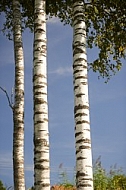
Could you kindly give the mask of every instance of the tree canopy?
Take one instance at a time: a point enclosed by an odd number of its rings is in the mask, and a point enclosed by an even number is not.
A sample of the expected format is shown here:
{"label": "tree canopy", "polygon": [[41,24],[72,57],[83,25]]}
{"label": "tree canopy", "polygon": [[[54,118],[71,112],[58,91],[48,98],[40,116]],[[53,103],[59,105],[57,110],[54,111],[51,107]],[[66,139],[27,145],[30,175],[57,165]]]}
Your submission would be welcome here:
{"label": "tree canopy", "polygon": [[[95,72],[99,72],[100,75],[109,79],[112,74],[121,69],[123,59],[126,59],[126,4],[125,0],[119,1],[121,0],[84,0],[84,10],[85,20],[87,31],[87,48],[93,49],[91,48],[98,47],[98,55],[96,59],[92,63],[88,63],[90,69],[91,69]],[[63,24],[68,24],[72,25],[72,8],[73,0],[46,0],[46,13],[49,18],[53,16],[58,17]],[[33,19],[34,4],[34,0],[20,0],[21,5],[22,23],[22,30],[28,27],[33,32],[34,17]],[[0,13],[4,12],[6,19],[2,30],[10,39],[12,30],[12,0],[0,0]]]}

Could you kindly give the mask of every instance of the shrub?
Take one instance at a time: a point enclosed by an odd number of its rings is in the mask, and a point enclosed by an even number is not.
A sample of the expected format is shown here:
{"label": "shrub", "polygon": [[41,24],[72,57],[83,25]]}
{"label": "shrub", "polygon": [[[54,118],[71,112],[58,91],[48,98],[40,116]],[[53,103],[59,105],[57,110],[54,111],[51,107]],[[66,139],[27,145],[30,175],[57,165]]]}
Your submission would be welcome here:
{"label": "shrub", "polygon": [[[94,190],[126,190],[126,174],[124,174],[121,168],[118,169],[115,164],[114,167],[111,167],[109,172],[106,171],[102,166],[101,161],[101,157],[99,157],[95,162],[93,165],[93,174]],[[60,180],[59,185],[53,186],[53,190],[64,190],[68,188],[70,188],[70,190],[75,190],[75,179],[74,182],[70,182],[70,180],[68,178],[67,172],[61,168],[59,169],[62,169],[59,175]]]}
{"label": "shrub", "polygon": [[0,190],[6,190],[6,189],[3,184],[1,180],[0,181]]}

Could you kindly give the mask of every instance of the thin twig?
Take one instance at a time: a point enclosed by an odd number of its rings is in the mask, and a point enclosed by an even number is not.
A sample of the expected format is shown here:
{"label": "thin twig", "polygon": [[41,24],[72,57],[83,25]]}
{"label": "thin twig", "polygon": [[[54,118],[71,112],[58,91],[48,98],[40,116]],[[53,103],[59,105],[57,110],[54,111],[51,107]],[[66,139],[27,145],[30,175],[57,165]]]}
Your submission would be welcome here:
{"label": "thin twig", "polygon": [[13,89],[12,87],[11,96],[11,104],[13,108],[14,103],[13,98],[14,96]]}
{"label": "thin twig", "polygon": [[6,95],[10,108],[13,110],[13,105],[12,105],[8,94],[6,90],[0,86],[0,88]]}

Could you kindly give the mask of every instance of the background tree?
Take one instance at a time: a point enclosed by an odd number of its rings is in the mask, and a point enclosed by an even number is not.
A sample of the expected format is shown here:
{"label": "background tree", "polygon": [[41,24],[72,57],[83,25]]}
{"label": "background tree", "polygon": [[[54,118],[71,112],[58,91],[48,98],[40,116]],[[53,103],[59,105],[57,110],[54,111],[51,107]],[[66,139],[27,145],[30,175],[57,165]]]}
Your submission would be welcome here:
{"label": "background tree", "polygon": [[14,92],[15,98],[14,96],[13,116],[13,121],[14,125],[13,134],[13,165],[14,183],[14,189],[17,190],[24,190],[25,188],[24,166],[24,64],[23,47],[22,38],[21,21],[20,4],[18,0],[13,0],[13,34],[14,50],[15,70],[15,85]]}
{"label": "background tree", "polygon": [[[108,1],[102,0],[103,1],[95,0],[91,0],[89,1],[83,1],[83,6],[84,18],[86,25],[86,42],[85,44],[87,48],[94,48],[95,45],[98,49],[98,56],[92,63],[88,63],[89,67],[94,71],[98,71],[102,77],[107,77],[108,80],[113,72],[114,73],[121,68],[122,64],[122,58],[126,59],[126,40],[125,36],[126,26],[126,0],[119,1],[119,0]],[[54,15],[60,18],[61,21],[72,24],[73,22],[73,14],[72,7],[73,1],[71,0],[64,1],[60,0],[56,0],[55,2],[48,0],[47,3],[47,14],[50,13],[50,16]],[[32,22],[31,22],[33,17],[31,16],[32,12],[28,11],[29,7],[28,2],[29,2],[31,10],[34,10],[32,1],[26,1],[26,4],[23,0],[21,1],[23,9],[22,15],[22,19],[24,26],[30,26],[32,29]],[[11,16],[7,19],[10,24],[11,22]],[[5,4],[5,10],[7,10]],[[7,26],[5,23],[5,28]]]}
{"label": "background tree", "polygon": [[41,190],[39,189],[48,190],[50,189],[50,171],[49,152],[49,141],[48,120],[48,110],[47,89],[47,65],[46,54],[47,50],[46,35],[46,18],[45,5],[46,1],[44,0],[35,0],[34,17],[34,37],[33,58],[33,90],[34,112],[34,186],[36,190]]}
{"label": "background tree", "polygon": [[[11,108],[13,112],[13,126],[14,124],[13,133],[13,169],[14,185],[14,189],[22,190],[25,189],[24,167],[24,60],[23,51],[22,34],[20,4],[21,3],[17,0],[13,0],[12,2],[11,0],[11,4],[6,4],[6,2],[3,2],[3,5],[0,6],[0,12],[5,11],[7,18],[9,15],[9,19],[11,19],[11,24],[10,22],[6,20],[7,24],[5,27],[9,28],[11,33],[8,33],[7,37],[10,39],[10,34],[12,35],[13,33],[14,51],[15,71],[15,75],[14,96],[14,102],[11,101],[8,94],[6,90],[1,87],[0,87],[3,92],[5,92],[9,105]],[[10,95],[13,96],[13,94]]]}
{"label": "background tree", "polygon": [[[13,14],[11,15],[12,17],[12,29],[14,45],[14,50],[15,70],[15,82],[14,95],[12,92],[11,96],[11,100],[6,90],[1,87],[0,88],[5,94],[7,98],[9,105],[13,112],[13,123],[14,127],[13,132],[13,164],[14,184],[14,188],[17,189],[23,189],[25,188],[24,169],[24,66],[23,49],[22,36],[21,21],[20,4],[18,0],[13,0],[12,5]],[[13,100],[13,95],[15,96],[14,99],[14,103]]]}
{"label": "background tree", "polygon": [[[126,59],[126,39],[125,35],[126,29],[126,0],[119,1],[121,0],[89,0],[84,2],[84,9],[87,37],[87,48],[94,48],[95,46],[98,48],[98,52],[97,57],[92,63],[88,63],[89,68],[95,72],[99,72],[100,75],[108,79],[110,78],[112,74],[121,69],[122,63],[122,59]],[[58,17],[64,24],[72,24],[72,20],[73,14],[72,10],[73,0],[46,0],[46,13],[48,16],[48,18],[54,16]],[[22,8],[22,29],[29,27],[33,32],[33,20],[34,0],[20,0]],[[11,15],[12,7],[12,0],[1,0],[0,5],[0,14],[3,10],[6,16],[6,21],[4,24],[3,30],[7,35],[11,36],[10,34],[12,27],[12,13]]]}

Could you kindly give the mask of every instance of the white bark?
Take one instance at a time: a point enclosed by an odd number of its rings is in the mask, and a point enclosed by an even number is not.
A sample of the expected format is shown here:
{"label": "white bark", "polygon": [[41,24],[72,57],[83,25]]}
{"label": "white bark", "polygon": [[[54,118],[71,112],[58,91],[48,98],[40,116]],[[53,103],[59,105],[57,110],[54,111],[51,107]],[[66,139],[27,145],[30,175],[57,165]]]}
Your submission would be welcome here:
{"label": "white bark", "polygon": [[21,25],[21,21],[20,4],[18,0],[13,0],[13,30],[14,44],[15,64],[15,101],[13,111],[14,132],[13,135],[13,164],[14,184],[14,189],[17,190],[24,190],[25,188],[24,166],[24,64],[23,47],[22,38]]}
{"label": "white bark", "polygon": [[33,82],[34,114],[34,184],[35,190],[49,190],[50,188],[50,172],[49,153],[49,142],[48,121],[48,112],[47,91],[47,65],[46,54],[47,50],[46,33],[46,20],[45,5],[45,1],[43,0],[35,0],[34,27],[34,50],[33,54],[34,58],[33,75]]}
{"label": "white bark", "polygon": [[92,157],[91,146],[90,127],[90,120],[89,107],[88,86],[87,65],[86,44],[86,28],[84,20],[84,9],[83,11],[84,4],[83,0],[77,1],[79,0],[74,0],[73,9],[73,64],[74,86],[74,101],[75,107],[74,107],[75,129],[76,151],[76,185],[78,190],[93,190],[93,185],[92,164]]}

